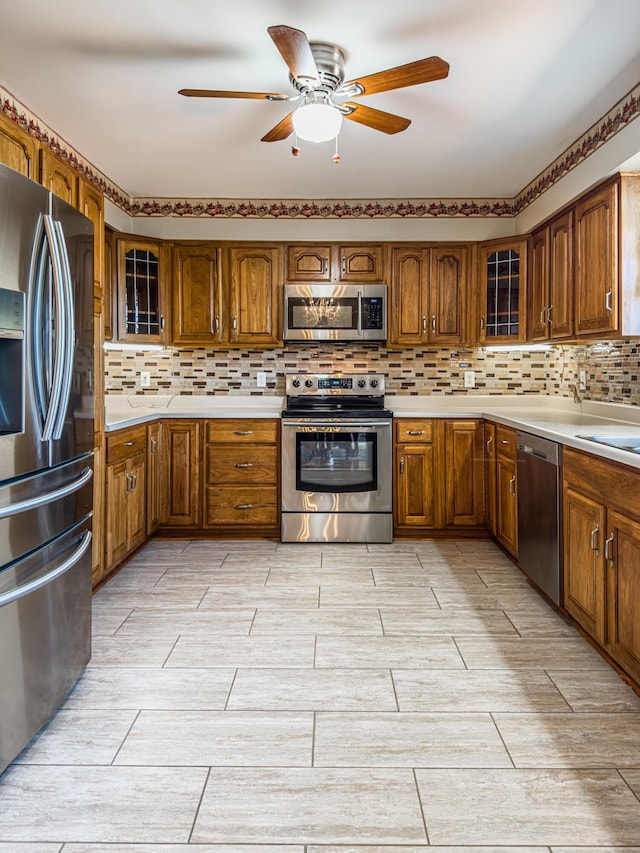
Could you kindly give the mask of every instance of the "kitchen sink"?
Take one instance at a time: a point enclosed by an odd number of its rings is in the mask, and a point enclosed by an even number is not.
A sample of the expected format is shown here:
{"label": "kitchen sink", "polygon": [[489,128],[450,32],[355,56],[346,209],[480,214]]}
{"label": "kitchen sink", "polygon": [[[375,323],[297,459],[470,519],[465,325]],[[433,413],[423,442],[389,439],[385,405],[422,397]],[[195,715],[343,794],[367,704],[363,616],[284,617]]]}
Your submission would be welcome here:
{"label": "kitchen sink", "polygon": [[640,455],[640,434],[636,435],[619,436],[613,435],[590,435],[576,436],[600,444],[627,451]]}

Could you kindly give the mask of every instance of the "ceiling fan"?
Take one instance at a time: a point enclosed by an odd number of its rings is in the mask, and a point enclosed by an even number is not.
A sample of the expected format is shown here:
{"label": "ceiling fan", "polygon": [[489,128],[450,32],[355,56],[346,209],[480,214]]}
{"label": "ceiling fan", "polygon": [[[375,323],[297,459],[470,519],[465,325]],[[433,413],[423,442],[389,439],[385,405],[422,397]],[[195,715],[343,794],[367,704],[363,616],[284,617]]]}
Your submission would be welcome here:
{"label": "ceiling fan", "polygon": [[[411,123],[409,119],[361,104],[350,99],[446,78],[449,72],[449,64],[436,55],[345,82],[344,66],[346,57],[342,49],[331,43],[309,41],[304,31],[283,25],[269,27],[268,32],[289,69],[289,80],[298,94],[293,96],[282,93],[249,92],[199,89],[180,89],[179,94],[192,97],[263,99],[274,101],[300,102],[296,109],[287,115],[262,137],[261,142],[282,141],[292,134],[309,141],[319,142],[337,138],[343,117],[388,134],[395,134],[408,128]],[[295,154],[299,153],[297,145],[291,150]],[[336,152],[334,162],[341,160]]]}

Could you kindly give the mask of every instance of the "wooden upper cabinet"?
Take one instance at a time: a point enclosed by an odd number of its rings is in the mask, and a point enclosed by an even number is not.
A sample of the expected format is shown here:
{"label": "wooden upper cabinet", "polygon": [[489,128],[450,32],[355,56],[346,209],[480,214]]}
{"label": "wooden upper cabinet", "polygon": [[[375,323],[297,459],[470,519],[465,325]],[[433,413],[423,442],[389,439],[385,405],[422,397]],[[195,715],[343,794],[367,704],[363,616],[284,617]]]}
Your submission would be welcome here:
{"label": "wooden upper cabinet", "polygon": [[549,294],[549,230],[547,226],[532,234],[530,245],[529,258],[529,277],[527,298],[528,306],[528,336],[531,341],[547,340],[549,336],[549,315],[550,311]]}
{"label": "wooden upper cabinet", "polygon": [[39,165],[38,160],[38,146],[36,140],[16,124],[4,116],[0,116],[0,162],[34,180],[38,180]]}
{"label": "wooden upper cabinet", "polygon": [[116,328],[117,302],[117,279],[116,240],[114,231],[107,227],[104,232],[104,261],[103,284],[103,317],[104,341],[112,341],[116,336],[114,332]]}
{"label": "wooden upper cabinet", "polygon": [[282,293],[281,262],[281,251],[279,247],[257,247],[232,247],[229,251],[229,293],[228,316],[229,329],[228,338],[230,343],[235,344],[274,346],[281,344],[280,302]]}
{"label": "wooden upper cabinet", "polygon": [[163,343],[167,340],[165,305],[166,246],[160,242],[139,239],[117,238],[118,286],[117,300],[118,304],[118,338],[122,341],[157,343]]}
{"label": "wooden upper cabinet", "polygon": [[393,308],[389,313],[389,343],[410,346],[419,345],[427,342],[427,336],[429,253],[429,249],[413,248],[395,248],[391,250],[391,296]]}
{"label": "wooden upper cabinet", "polygon": [[287,270],[286,277],[288,281],[297,282],[330,282],[332,275],[332,253],[331,244],[314,246],[296,245],[287,246]]}
{"label": "wooden upper cabinet", "polygon": [[365,282],[378,282],[384,280],[384,269],[385,251],[383,245],[354,245],[352,246],[340,246],[338,252],[338,278],[342,281]]}
{"label": "wooden upper cabinet", "polygon": [[194,345],[219,344],[221,340],[221,306],[219,280],[218,250],[210,244],[199,245],[175,245],[173,249],[173,326],[172,341],[178,345],[187,344]]}
{"label": "wooden upper cabinet", "polygon": [[466,247],[432,247],[430,251],[429,286],[429,342],[437,344],[458,344],[465,340],[465,324],[467,309],[468,264]]}
{"label": "wooden upper cabinet", "polygon": [[575,209],[575,334],[607,334],[618,329],[618,182],[611,182],[577,203]]}
{"label": "wooden upper cabinet", "polygon": [[47,149],[40,149],[40,183],[69,204],[76,207],[78,200],[78,174],[74,169]]}
{"label": "wooden upper cabinet", "polygon": [[478,312],[479,328],[478,338],[480,343],[495,344],[514,342],[525,340],[525,295],[527,242],[526,238],[495,241],[481,244],[478,254],[479,298]]}
{"label": "wooden upper cabinet", "polygon": [[573,211],[568,211],[552,221],[549,226],[549,337],[555,339],[567,337],[573,334],[574,281],[573,268]]}
{"label": "wooden upper cabinet", "polygon": [[104,199],[102,193],[82,177],[79,182],[78,208],[93,223],[94,229],[93,250],[93,273],[94,295],[99,298],[103,297],[105,232],[104,211]]}

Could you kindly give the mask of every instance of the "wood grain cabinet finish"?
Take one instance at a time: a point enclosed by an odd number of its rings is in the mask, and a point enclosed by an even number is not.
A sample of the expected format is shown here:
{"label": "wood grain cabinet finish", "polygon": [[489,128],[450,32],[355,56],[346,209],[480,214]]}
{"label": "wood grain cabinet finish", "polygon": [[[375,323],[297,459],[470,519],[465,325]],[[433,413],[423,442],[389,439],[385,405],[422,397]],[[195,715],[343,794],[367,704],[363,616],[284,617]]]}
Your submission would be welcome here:
{"label": "wood grain cabinet finish", "polygon": [[386,247],[382,244],[376,245],[357,244],[359,245],[342,246],[338,247],[338,277],[340,281],[351,282],[377,282],[384,281]]}
{"label": "wood grain cabinet finish", "polygon": [[573,210],[553,219],[549,226],[549,302],[547,312],[548,337],[552,340],[565,338],[574,334],[574,270]]}
{"label": "wood grain cabinet finish", "polygon": [[437,503],[437,482],[435,448],[429,437],[425,434],[423,442],[396,444],[395,453],[395,526],[399,529],[406,528],[433,529],[441,526]]}
{"label": "wood grain cabinet finish", "polygon": [[72,206],[77,208],[78,196],[78,173],[70,166],[47,149],[43,148],[40,152],[40,183],[60,198]]}
{"label": "wood grain cabinet finish", "polygon": [[112,571],[124,558],[144,542],[147,536],[146,527],[146,457],[147,449],[145,426],[112,432],[108,435],[106,441],[106,459],[105,572]]}
{"label": "wood grain cabinet finish", "polygon": [[103,329],[105,341],[111,341],[118,337],[115,331],[117,327],[117,275],[116,242],[115,231],[105,226],[104,237],[104,260],[103,283]]}
{"label": "wood grain cabinet finish", "polygon": [[497,486],[496,479],[497,475],[496,462],[497,449],[496,444],[496,425],[485,421],[484,428],[484,479],[485,501],[485,525],[494,538],[497,534]]}
{"label": "wood grain cabinet finish", "polygon": [[159,421],[147,425],[147,536],[151,536],[158,528],[161,522],[162,471],[162,441],[163,423]]}
{"label": "wood grain cabinet finish", "polygon": [[279,528],[279,493],[278,482],[279,460],[279,421],[272,419],[212,419],[206,423],[204,527],[212,530],[268,534],[277,532]]}
{"label": "wood grain cabinet finish", "polygon": [[564,608],[603,648],[610,656],[636,683],[640,684],[640,525],[640,472],[635,469],[565,447],[563,455],[564,560]]}
{"label": "wood grain cabinet finish", "polygon": [[518,495],[517,486],[516,445],[516,431],[500,425],[496,429],[497,454],[496,459],[496,536],[498,540],[512,556],[517,557],[518,551],[517,506]]}
{"label": "wood grain cabinet finish", "polygon": [[34,180],[38,180],[39,165],[38,160],[38,148],[36,140],[28,134],[12,121],[0,115],[0,162]]}
{"label": "wood grain cabinet finish", "polygon": [[445,421],[444,426],[445,449],[444,460],[445,487],[444,491],[445,527],[475,527],[484,524],[483,461],[483,426],[481,421],[469,420],[467,421]]}
{"label": "wood grain cabinet finish", "polygon": [[478,260],[477,271],[478,284],[477,289],[477,341],[483,344],[513,343],[526,340],[527,238],[516,238],[507,240],[491,241],[479,245],[477,256]]}
{"label": "wood grain cabinet finish", "polygon": [[279,346],[282,342],[281,317],[282,285],[281,266],[281,247],[271,246],[230,247],[228,259],[229,266],[228,329],[228,341],[232,344],[268,347]]}
{"label": "wood grain cabinet finish", "polygon": [[165,420],[163,424],[161,465],[162,478],[161,528],[177,528],[181,530],[201,527],[200,472],[200,447],[201,425],[199,421],[190,419]]}
{"label": "wood grain cabinet finish", "polygon": [[440,345],[462,343],[467,337],[465,323],[468,287],[468,247],[462,246],[424,248],[417,246],[391,248],[391,290],[392,308],[389,325],[389,344],[417,346],[429,343]]}
{"label": "wood grain cabinet finish", "polygon": [[325,245],[287,245],[287,264],[286,277],[289,282],[315,282],[326,283],[332,280],[332,247],[329,243]]}
{"label": "wood grain cabinet finish", "polygon": [[195,245],[173,245],[173,278],[172,283],[173,301],[172,322],[172,342],[178,345],[188,344],[197,346],[219,344],[222,340],[221,315],[222,307],[219,280],[219,250],[210,243]]}
{"label": "wood grain cabinet finish", "polygon": [[79,182],[78,197],[78,208],[93,224],[94,228],[93,243],[93,278],[94,296],[103,299],[105,226],[104,217],[104,199],[102,193],[85,179],[81,178]]}
{"label": "wood grain cabinet finish", "polygon": [[167,258],[168,246],[161,241],[145,240],[118,236],[116,240],[117,274],[118,339],[122,341],[153,343],[166,343],[168,339],[167,286]]}

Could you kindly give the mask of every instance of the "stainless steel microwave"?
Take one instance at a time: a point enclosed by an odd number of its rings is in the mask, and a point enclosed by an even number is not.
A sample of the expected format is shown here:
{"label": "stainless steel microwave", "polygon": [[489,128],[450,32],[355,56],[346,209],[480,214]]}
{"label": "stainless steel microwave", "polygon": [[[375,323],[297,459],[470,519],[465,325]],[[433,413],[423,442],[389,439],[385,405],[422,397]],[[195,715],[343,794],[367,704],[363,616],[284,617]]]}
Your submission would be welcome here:
{"label": "stainless steel microwave", "polygon": [[284,286],[284,341],[366,342],[385,341],[387,337],[387,286],[383,284],[294,284]]}

